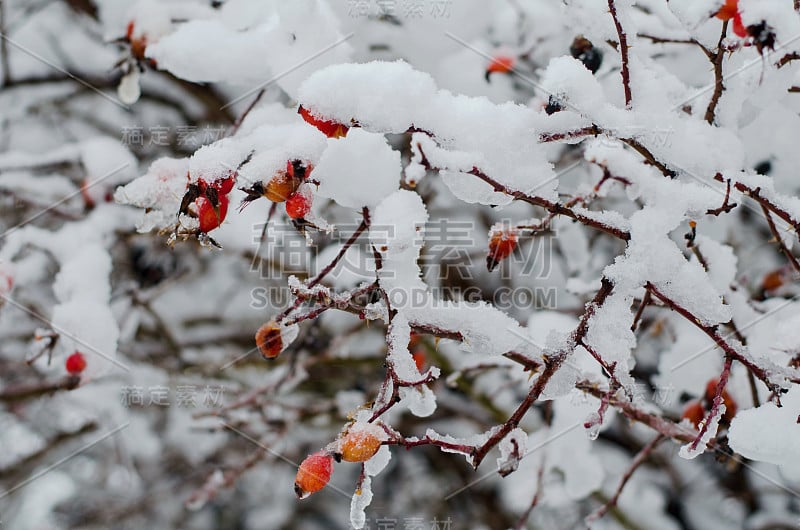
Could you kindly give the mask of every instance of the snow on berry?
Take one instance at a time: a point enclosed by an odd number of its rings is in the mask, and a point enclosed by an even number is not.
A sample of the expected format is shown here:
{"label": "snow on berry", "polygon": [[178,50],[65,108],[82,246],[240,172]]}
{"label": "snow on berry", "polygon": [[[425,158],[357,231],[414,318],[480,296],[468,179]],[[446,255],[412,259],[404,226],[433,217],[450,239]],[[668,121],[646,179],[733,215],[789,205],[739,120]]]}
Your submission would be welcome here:
{"label": "snow on berry", "polygon": [[381,441],[386,438],[385,432],[378,426],[373,423],[356,423],[349,426],[339,438],[337,452],[345,462],[364,462],[370,459],[377,453],[381,446]]}
{"label": "snow on berry", "polygon": [[518,236],[515,230],[500,226],[502,227],[493,227],[490,234],[488,253],[486,260],[487,265],[487,269],[491,272],[516,249],[518,242]]}
{"label": "snow on berry", "polygon": [[310,213],[312,204],[313,197],[311,189],[311,185],[306,183],[307,184],[301,184],[298,188],[287,200],[285,205],[287,214],[291,219],[300,219],[304,218]]}
{"label": "snow on berry", "polygon": [[339,139],[331,139],[314,170],[314,178],[319,182],[318,195],[330,198],[342,206],[359,210],[364,206],[372,208],[393,192],[399,188],[401,170],[400,153],[392,149],[381,134],[372,133],[361,129],[354,129],[347,137]]}
{"label": "snow on berry", "polygon": [[307,109],[300,105],[298,112],[305,121],[316,128],[326,136],[330,138],[339,138],[344,137],[348,134],[349,126],[330,120],[326,120],[315,116]]}

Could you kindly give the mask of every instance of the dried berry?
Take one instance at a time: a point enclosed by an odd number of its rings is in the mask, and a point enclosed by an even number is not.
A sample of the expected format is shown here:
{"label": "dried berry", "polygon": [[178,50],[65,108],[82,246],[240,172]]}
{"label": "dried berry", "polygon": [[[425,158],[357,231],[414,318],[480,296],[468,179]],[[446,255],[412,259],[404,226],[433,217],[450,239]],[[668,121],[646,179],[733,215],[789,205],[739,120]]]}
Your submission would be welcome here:
{"label": "dried berry", "polygon": [[595,47],[592,42],[582,36],[577,36],[570,47],[571,56],[580,61],[589,70],[594,74],[598,71],[602,63],[603,56],[602,52]]}
{"label": "dried berry", "polygon": [[281,326],[272,319],[259,328],[255,336],[256,344],[262,356],[266,359],[273,359],[277,357],[283,349],[283,342],[281,330]]}

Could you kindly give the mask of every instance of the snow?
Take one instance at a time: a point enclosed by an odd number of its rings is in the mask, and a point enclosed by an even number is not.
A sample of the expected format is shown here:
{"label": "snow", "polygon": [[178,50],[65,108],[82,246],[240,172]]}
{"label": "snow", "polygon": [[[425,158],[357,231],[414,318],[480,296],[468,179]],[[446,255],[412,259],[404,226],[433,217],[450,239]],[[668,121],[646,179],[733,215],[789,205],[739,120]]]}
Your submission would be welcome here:
{"label": "snow", "polygon": [[332,199],[343,207],[357,209],[364,207],[373,208],[399,188],[401,169],[400,154],[389,146],[382,135],[353,128],[346,137],[338,139],[329,139],[328,147],[322,155],[313,172],[314,178],[320,182],[318,195]]}
{"label": "snow", "polygon": [[[249,14],[240,2],[223,11],[223,15],[183,23],[172,32],[147,48],[147,57],[156,60],[159,68],[167,70],[184,79],[199,82],[228,82],[247,89],[266,87],[274,83],[291,95],[295,95],[301,82],[312,73],[328,65],[345,61],[351,56],[351,48],[347,43],[348,36],[341,33],[336,23],[332,23],[328,2],[324,0],[301,0],[290,4],[269,3],[252,26],[241,27],[241,21],[248,21]],[[197,61],[196,57],[203,57],[203,61]]]}
{"label": "snow", "polygon": [[773,402],[763,404],[759,407],[739,412],[733,420],[729,432],[729,442],[733,450],[748,459],[777,465],[794,480],[800,479],[800,468],[797,464],[800,460],[800,424],[796,423],[800,407],[800,389],[793,388],[781,397],[783,407],[780,408]]}

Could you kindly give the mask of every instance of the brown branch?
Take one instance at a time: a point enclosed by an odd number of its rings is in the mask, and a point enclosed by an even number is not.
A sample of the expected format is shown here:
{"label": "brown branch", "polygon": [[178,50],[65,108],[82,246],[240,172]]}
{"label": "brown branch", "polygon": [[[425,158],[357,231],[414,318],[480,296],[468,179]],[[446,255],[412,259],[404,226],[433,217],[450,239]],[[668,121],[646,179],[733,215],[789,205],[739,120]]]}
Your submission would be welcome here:
{"label": "brown branch", "polygon": [[627,36],[619,20],[614,0],[608,0],[609,10],[613,19],[619,39],[619,46],[622,62],[622,68],[621,72],[625,97],[626,107],[631,108],[632,96],[630,83],[629,58],[628,51]]}
{"label": "brown branch", "polygon": [[794,219],[790,213],[772,202],[761,194],[761,188],[756,188],[754,189],[740,182],[735,182],[734,187],[739,191],[746,194],[761,205],[793,227],[793,228],[800,236],[800,221]]}
{"label": "brown branch", "polygon": [[493,448],[514,429],[518,427],[519,423],[541,394],[548,382],[574,350],[574,346],[583,340],[589,329],[589,321],[595,313],[612,293],[613,285],[608,279],[603,278],[601,286],[594,299],[588,304],[585,312],[579,324],[571,338],[572,347],[568,347],[553,355],[545,358],[545,367],[525,398],[506,422],[499,427],[485,443],[476,449],[472,455],[473,459],[473,466],[477,468],[489,452]]}
{"label": "brown branch", "polygon": [[246,118],[255,107],[261,99],[266,92],[266,88],[262,88],[252,102],[248,106],[239,118],[235,122],[231,128],[228,136],[234,136]]}
{"label": "brown branch", "polygon": [[643,315],[644,310],[649,304],[651,300],[652,296],[649,290],[650,289],[646,289],[645,295],[642,300],[636,313],[631,327],[631,331],[634,332],[636,331]]}
{"label": "brown branch", "polygon": [[[621,399],[614,395],[609,398],[609,404],[619,411],[630,420],[646,425],[655,431],[668,438],[681,442],[688,443],[695,439],[697,432],[675,423],[659,415],[643,411],[635,406],[629,401]],[[576,388],[599,399],[603,398],[607,392],[590,381],[582,381],[577,383]]]}
{"label": "brown branch", "polygon": [[785,55],[776,63],[777,68],[781,68],[784,66],[795,60],[800,59],[800,54],[796,52],[792,52]]}
{"label": "brown branch", "polygon": [[711,326],[704,324],[692,313],[664,294],[649,282],[647,285],[653,295],[668,307],[678,313],[702,331],[718,345],[728,356],[741,363],[768,387],[773,392],[779,397],[781,388],[770,380],[767,370],[757,365],[728,343],[719,333],[717,326]]}
{"label": "brown branch", "polygon": [[781,251],[795,270],[800,273],[800,263],[788,247],[784,244],[770,211],[764,204],[760,204],[768,224],[770,230]]}
{"label": "brown branch", "polygon": [[705,419],[696,438],[690,443],[690,450],[694,451],[702,440],[703,436],[707,433],[713,418],[719,414],[720,405],[723,403],[722,393],[724,392],[732,367],[732,356],[726,356],[724,366],[716,387],[715,395],[712,404],[711,409]]}
{"label": "brown branch", "polygon": [[539,136],[539,142],[544,143],[571,140],[582,137],[589,136],[598,136],[604,132],[601,128],[596,125],[592,125],[581,129],[557,133],[544,133]]}
{"label": "brown branch", "polygon": [[[728,213],[738,206],[737,203],[730,203],[731,181],[730,179],[726,179],[726,192],[723,204],[719,207],[715,209],[711,209],[707,210],[706,214],[709,215],[718,216],[723,213]],[[719,181],[722,178],[719,174]]]}
{"label": "brown branch", "polygon": [[709,124],[713,124],[715,116],[715,111],[724,90],[723,67],[724,55],[725,51],[723,46],[723,42],[727,34],[728,22],[724,20],[716,52],[713,56],[712,64],[714,68],[715,82],[715,88],[705,114],[705,119]]}
{"label": "brown branch", "polygon": [[23,383],[4,387],[0,392],[0,402],[15,402],[49,395],[62,390],[73,390],[79,386],[81,379],[80,375],[69,375],[55,381],[47,381],[31,383]]}
{"label": "brown branch", "polygon": [[626,241],[630,240],[630,234],[626,231],[604,224],[596,220],[576,212],[571,208],[561,204],[550,201],[541,197],[527,195],[526,193],[520,191],[512,190],[481,171],[476,166],[469,173],[479,178],[493,187],[495,191],[503,193],[511,196],[518,200],[537,206],[543,207],[551,213],[557,215],[563,215],[579,222],[583,224],[605,232],[619,239]]}
{"label": "brown branch", "polygon": [[[327,265],[313,278],[306,284],[306,288],[312,288],[319,284],[336,266],[344,256],[347,251],[359,238],[370,225],[369,210],[365,207],[362,212],[363,217],[362,221],[355,231],[342,247],[335,258]],[[300,306],[303,300],[302,298],[296,298],[293,303],[276,317],[276,322],[280,322]]]}
{"label": "brown branch", "polygon": [[600,519],[612,508],[617,505],[618,500],[624,488],[637,469],[644,463],[645,463],[658,444],[666,438],[660,434],[638,452],[630,466],[624,474],[614,494],[610,500],[590,515],[584,520],[588,523]]}

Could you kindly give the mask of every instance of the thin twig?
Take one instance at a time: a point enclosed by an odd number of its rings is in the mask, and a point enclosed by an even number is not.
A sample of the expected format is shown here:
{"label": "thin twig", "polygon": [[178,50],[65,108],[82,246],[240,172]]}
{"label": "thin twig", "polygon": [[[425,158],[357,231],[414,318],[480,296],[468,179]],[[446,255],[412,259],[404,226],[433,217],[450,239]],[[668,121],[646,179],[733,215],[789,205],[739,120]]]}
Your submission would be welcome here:
{"label": "thin twig", "polygon": [[621,72],[625,97],[626,107],[630,108],[632,103],[631,83],[629,67],[629,56],[627,40],[627,36],[622,26],[618,16],[614,0],[608,0],[609,10],[613,19],[619,39],[621,57],[622,61],[622,68]]}
{"label": "thin twig", "polygon": [[603,517],[610,509],[616,505],[621,494],[625,486],[635,472],[648,458],[661,441],[666,438],[660,433],[650,442],[639,451],[632,462],[630,466],[624,474],[614,494],[610,500],[586,518],[585,522],[590,523]]}
{"label": "thin twig", "polygon": [[705,114],[705,119],[709,124],[713,124],[715,117],[715,111],[724,90],[725,90],[723,74],[723,64],[725,51],[723,46],[723,42],[727,34],[728,21],[724,21],[717,47],[716,53],[713,57],[712,64],[714,68],[715,82],[715,88]]}

